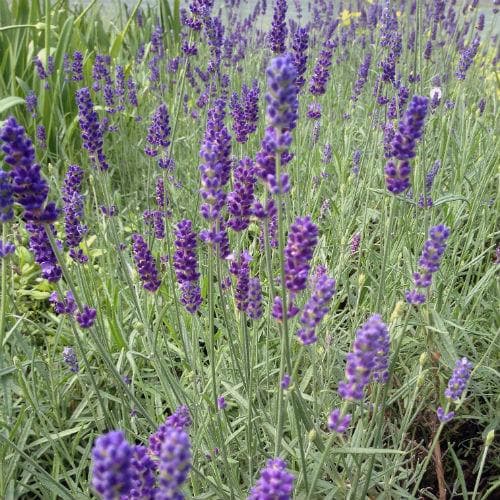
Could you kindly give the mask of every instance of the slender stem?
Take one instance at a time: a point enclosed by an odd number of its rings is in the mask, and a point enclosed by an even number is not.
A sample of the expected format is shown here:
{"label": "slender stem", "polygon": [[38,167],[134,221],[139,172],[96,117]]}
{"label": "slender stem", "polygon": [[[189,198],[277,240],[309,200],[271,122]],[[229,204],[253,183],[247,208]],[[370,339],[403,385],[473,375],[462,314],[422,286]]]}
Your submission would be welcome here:
{"label": "slender stem", "polygon": [[211,370],[211,376],[213,400],[213,406],[215,412],[217,408],[217,399],[218,395],[217,390],[215,356],[214,320],[213,271],[213,263],[214,255],[212,243],[209,243],[208,248],[208,306],[209,324],[208,328],[209,340],[209,351]]}
{"label": "slender stem", "polygon": [[475,499],[477,495],[483,470],[485,463],[486,457],[488,452],[489,446],[490,445],[486,444],[482,455],[478,473],[475,484],[472,496],[472,500],[476,500]]}
{"label": "slender stem", "polygon": [[379,284],[376,307],[377,312],[379,310],[382,304],[383,295],[385,290],[385,283],[387,262],[391,247],[391,237],[396,201],[395,197],[391,197],[389,216],[387,224],[387,228],[384,237],[383,245],[384,245],[381,273]]}
{"label": "slender stem", "polygon": [[[1,279],[0,302],[0,352],[3,352],[3,344],[5,336],[6,320],[7,292],[7,262],[8,256],[3,257],[5,258],[0,258],[1,268]],[[5,245],[7,236],[7,228],[5,222],[2,226],[2,241]]]}

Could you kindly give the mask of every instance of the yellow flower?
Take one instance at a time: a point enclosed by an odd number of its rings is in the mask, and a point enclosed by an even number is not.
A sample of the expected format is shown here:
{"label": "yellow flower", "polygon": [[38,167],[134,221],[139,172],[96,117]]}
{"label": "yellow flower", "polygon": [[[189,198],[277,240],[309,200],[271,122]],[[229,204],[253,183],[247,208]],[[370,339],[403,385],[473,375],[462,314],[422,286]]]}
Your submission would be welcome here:
{"label": "yellow flower", "polygon": [[339,18],[341,26],[345,27],[350,25],[351,23],[351,19],[354,18],[360,17],[361,13],[359,12],[351,12],[345,9],[340,13]]}

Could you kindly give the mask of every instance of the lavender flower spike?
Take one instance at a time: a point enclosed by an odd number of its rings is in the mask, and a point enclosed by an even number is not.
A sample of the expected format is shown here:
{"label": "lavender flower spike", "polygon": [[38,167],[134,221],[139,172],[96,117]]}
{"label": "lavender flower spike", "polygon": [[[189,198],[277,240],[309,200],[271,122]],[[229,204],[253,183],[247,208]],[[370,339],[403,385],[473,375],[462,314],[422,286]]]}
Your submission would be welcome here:
{"label": "lavender flower spike", "polygon": [[248,500],[269,500],[273,499],[280,500],[288,500],[292,498],[294,476],[286,470],[286,462],[280,458],[276,458],[267,460],[266,467],[261,470],[260,477],[255,485],[250,491]]}
{"label": "lavender flower spike", "polygon": [[394,194],[400,194],[407,190],[410,186],[410,175],[411,169],[409,160],[415,156],[416,141],[422,136],[424,123],[428,107],[428,100],[426,97],[414,96],[405,114],[399,124],[398,129],[390,143],[392,160],[388,161],[384,170],[387,189]]}
{"label": "lavender flower spike", "polygon": [[347,362],[345,371],[346,381],[339,382],[338,392],[341,397],[346,400],[361,400],[363,397],[363,390],[372,377],[378,381],[384,381],[388,379],[387,364],[387,359],[389,347],[389,335],[387,326],[383,322],[379,314],[374,314],[367,321],[356,333],[356,337],[353,346],[353,350],[347,356]]}
{"label": "lavender flower spike", "polygon": [[126,440],[123,431],[112,431],[98,437],[92,450],[92,487],[99,495],[104,500],[117,500],[123,495],[127,495],[131,487],[131,476],[132,470],[131,465],[132,451],[132,447]]}
{"label": "lavender flower spike", "polygon": [[142,236],[138,234],[134,234],[132,237],[133,243],[133,254],[137,269],[143,283],[143,287],[150,292],[155,292],[159,288],[161,283],[153,256]]}
{"label": "lavender flower spike", "polygon": [[449,381],[447,388],[445,391],[445,396],[452,401],[457,402],[462,395],[465,389],[473,367],[472,363],[465,357],[464,357],[456,361],[452,376]]}
{"label": "lavender flower spike", "polygon": [[68,367],[70,371],[74,373],[78,373],[79,371],[79,366],[77,357],[75,352],[73,348],[69,347],[65,347],[63,350],[62,356],[64,361]]}
{"label": "lavender flower spike", "polygon": [[286,24],[287,0],[276,0],[273,14],[273,18],[270,31],[268,36],[271,49],[275,54],[281,54],[285,52],[286,44],[285,45],[288,30]]}

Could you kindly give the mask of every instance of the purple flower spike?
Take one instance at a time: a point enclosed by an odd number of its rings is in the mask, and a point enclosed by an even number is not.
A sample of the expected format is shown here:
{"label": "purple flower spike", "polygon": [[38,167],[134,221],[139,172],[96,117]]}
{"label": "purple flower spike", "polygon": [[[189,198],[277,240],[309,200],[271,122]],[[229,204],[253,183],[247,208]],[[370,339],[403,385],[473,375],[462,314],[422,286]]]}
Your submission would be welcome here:
{"label": "purple flower spike", "polygon": [[73,295],[71,291],[67,291],[64,298],[60,299],[58,294],[55,290],[50,296],[49,301],[51,303],[55,313],[58,314],[73,314],[77,309],[77,305]]}
{"label": "purple flower spike", "polygon": [[296,83],[299,92],[305,83],[304,75],[307,68],[307,61],[308,57],[307,53],[309,42],[309,31],[305,28],[299,27],[294,35],[292,46],[292,52],[295,68],[297,72]]}
{"label": "purple flower spike", "polygon": [[285,257],[285,276],[286,286],[289,291],[295,293],[302,291],[306,288],[308,273],[310,268],[310,264],[317,241],[318,235],[318,229],[309,216],[304,217],[298,217],[291,226],[288,236],[287,244],[284,251]]}
{"label": "purple flower spike", "polygon": [[69,370],[74,373],[78,373],[79,371],[79,366],[77,357],[75,352],[73,348],[69,347],[65,347],[62,354],[63,360],[68,366]]}
{"label": "purple flower spike", "polygon": [[77,321],[81,328],[86,329],[92,327],[95,321],[96,315],[96,309],[92,308],[87,305],[84,305],[83,310],[79,312],[75,315]]}
{"label": "purple flower spike", "polygon": [[92,450],[92,487],[99,495],[104,500],[116,500],[129,493],[131,486],[132,469],[131,464],[131,460],[133,451],[132,447],[126,440],[123,431],[112,431],[99,437],[96,441]]}
{"label": "purple flower spike", "polygon": [[247,134],[255,133],[259,119],[258,114],[259,112],[258,105],[260,94],[260,89],[257,80],[252,81],[252,87],[250,88],[245,85],[242,86],[242,102],[246,125]]}
{"label": "purple flower spike", "polygon": [[132,446],[132,455],[130,464],[131,468],[131,487],[127,497],[131,500],[147,499],[154,498],[156,490],[155,485],[156,481],[155,477],[156,473],[156,464],[149,455],[147,447],[140,445]]}
{"label": "purple flower spike", "polygon": [[329,414],[328,425],[329,430],[341,434],[345,432],[349,426],[351,421],[352,415],[350,414],[342,415],[340,409],[335,409]]}
{"label": "purple flower spike", "polygon": [[162,103],[156,110],[153,115],[146,140],[149,145],[145,147],[144,151],[148,156],[155,157],[158,155],[161,148],[166,149],[170,144],[169,137],[170,133],[169,116],[167,105]]}
{"label": "purple flower spike", "polygon": [[446,423],[450,421],[454,418],[455,414],[454,410],[447,413],[446,413],[444,409],[440,406],[439,406],[436,411],[439,422]]}
{"label": "purple flower spike", "polygon": [[335,286],[336,284],[334,279],[329,278],[326,274],[322,274],[317,280],[315,286],[315,290],[304,307],[300,320],[303,326],[297,333],[298,338],[303,345],[309,345],[315,343],[317,340],[315,329],[329,310],[329,303],[336,291]]}
{"label": "purple flower spike", "polygon": [[227,403],[225,400],[224,396],[219,396],[217,399],[217,407],[219,410],[223,410],[227,407]]}
{"label": "purple flower spike", "polygon": [[312,95],[317,96],[325,94],[328,81],[330,77],[330,69],[333,53],[336,43],[328,39],[323,45],[315,65],[313,75],[310,81],[310,85],[309,89]]}
{"label": "purple flower spike", "polygon": [[80,222],[83,215],[83,197],[80,193],[80,188],[84,173],[82,169],[77,165],[70,165],[66,174],[63,185],[64,219],[66,235],[66,242],[70,250],[70,256],[76,261],[82,263],[87,262],[88,257],[78,248],[84,237],[87,231],[87,227]]}
{"label": "purple flower spike", "polygon": [[0,223],[6,222],[12,219],[14,215],[13,209],[13,205],[14,201],[12,188],[11,177],[6,171],[0,170]]}
{"label": "purple flower spike", "polygon": [[254,187],[256,182],[255,171],[255,167],[253,161],[249,158],[245,156],[238,164],[234,171],[234,176],[233,191],[228,194],[227,199],[228,210],[231,216],[227,224],[235,231],[241,231],[245,229],[249,226],[252,213],[252,207],[254,200]]}
{"label": "purple flower spike", "polygon": [[186,431],[178,427],[170,426],[166,428],[165,433],[161,447],[159,457],[158,472],[159,491],[154,500],[162,499],[166,500],[170,499],[175,500],[185,498],[180,491],[181,486],[186,480],[192,465],[191,444],[189,437]]}
{"label": "purple flower spike", "polygon": [[197,262],[196,245],[197,247],[196,235],[192,229],[192,222],[186,219],[178,222],[175,233],[175,251],[173,261],[177,280],[181,290],[181,301],[187,310],[191,313],[195,313],[201,304],[202,299],[198,282],[199,278],[199,273],[197,269]]}
{"label": "purple flower spike", "polygon": [[262,293],[260,280],[257,278],[250,278],[248,285],[248,301],[246,311],[249,317],[253,319],[259,319],[262,315]]}
{"label": "purple flower spike", "polygon": [[458,401],[462,395],[465,389],[473,367],[472,363],[465,357],[464,357],[456,361],[452,376],[449,381],[447,389],[445,391],[445,396],[452,401]]}
{"label": "purple flower spike", "polygon": [[138,234],[134,234],[132,237],[133,243],[133,254],[137,269],[138,272],[143,283],[143,287],[150,292],[156,292],[161,284],[154,259],[145,241],[142,236]]}
{"label": "purple flower spike", "polygon": [[321,117],[321,106],[318,102],[314,102],[308,105],[307,117],[314,120],[319,120]]}
{"label": "purple flower spike", "polygon": [[189,427],[192,422],[189,410],[186,405],[180,405],[173,414],[168,417],[164,423],[159,426],[155,433],[150,436],[149,441],[149,452],[154,456],[158,457],[160,453],[162,443],[165,439],[166,430],[170,427],[173,427],[181,429],[185,429]]}
{"label": "purple flower spike", "polygon": [[346,400],[361,400],[363,397],[363,390],[373,376],[375,381],[384,382],[388,379],[388,372],[387,372],[389,344],[389,334],[387,326],[382,321],[380,315],[376,314],[369,318],[367,322],[356,332],[356,337],[353,346],[353,351],[347,355],[347,361],[345,373],[346,381],[339,382],[338,392],[341,397]]}
{"label": "purple flower spike", "polygon": [[276,54],[282,54],[286,48],[286,39],[288,31],[286,24],[287,0],[276,0],[271,27],[268,37],[271,50]]}
{"label": "purple flower spike", "polygon": [[439,270],[442,257],[446,248],[446,241],[450,234],[450,230],[444,225],[433,226],[429,231],[429,238],[424,244],[421,256],[418,262],[419,266],[418,272],[413,273],[414,284],[416,288],[406,293],[406,299],[408,303],[415,305],[420,305],[426,302],[426,297],[419,289],[429,288],[432,283],[432,275]]}
{"label": "purple flower spike", "polygon": [[387,189],[394,194],[399,194],[410,188],[410,177],[411,169],[409,160],[415,156],[416,141],[422,137],[425,118],[427,113],[428,105],[428,100],[426,97],[414,96],[405,114],[399,123],[398,130],[393,137],[390,143],[390,156],[395,159],[388,161],[384,169]]}
{"label": "purple flower spike", "polygon": [[103,151],[103,131],[100,125],[99,118],[92,102],[89,89],[85,87],[77,91],[76,96],[76,100],[78,107],[78,112],[81,135],[83,143],[83,147],[88,151],[92,164],[102,170],[107,170],[109,166]]}
{"label": "purple flower spike", "polygon": [[287,390],[290,385],[291,381],[291,377],[289,374],[285,373],[280,383],[281,388],[285,390],[286,388]]}
{"label": "purple flower spike", "polygon": [[5,242],[0,239],[0,259],[2,259],[15,252],[15,248],[16,248],[14,244],[9,242]]}
{"label": "purple flower spike", "polygon": [[266,467],[260,471],[260,476],[254,487],[249,492],[248,500],[288,500],[292,498],[294,476],[286,470],[286,462],[280,458],[276,458],[267,460]]}
{"label": "purple flower spike", "polygon": [[235,299],[238,310],[243,311],[247,310],[249,297],[249,279],[250,271],[249,264],[252,259],[249,253],[245,251],[241,253],[238,259],[233,259],[229,267],[230,272],[237,277],[237,281],[235,289]]}
{"label": "purple flower spike", "polygon": [[[26,222],[26,229],[30,235],[29,240],[29,246],[34,255],[36,262],[41,266],[41,276],[51,282],[56,282],[62,277],[62,271],[59,266],[44,225],[39,224],[32,222]],[[54,227],[50,224],[49,228],[54,234],[55,230]]]}
{"label": "purple flower spike", "polygon": [[11,190],[14,200],[26,209],[25,218],[29,220],[36,219],[41,213],[48,194],[49,188],[47,183],[42,177],[40,171],[41,167],[35,162],[35,152],[31,139],[27,136],[23,127],[17,123],[14,117],[9,117],[0,131],[0,140],[3,144],[1,150],[5,153],[4,162],[10,166],[10,188],[4,174],[0,180],[2,184],[2,208],[6,205],[6,214],[10,211],[6,202],[11,196],[3,194]]}

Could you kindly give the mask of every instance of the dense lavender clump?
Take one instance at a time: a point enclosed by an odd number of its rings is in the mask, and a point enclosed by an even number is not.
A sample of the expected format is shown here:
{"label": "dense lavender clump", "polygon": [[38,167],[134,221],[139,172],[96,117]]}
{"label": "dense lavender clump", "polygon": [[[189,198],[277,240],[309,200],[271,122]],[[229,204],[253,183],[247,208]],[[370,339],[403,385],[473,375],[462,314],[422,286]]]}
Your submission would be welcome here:
{"label": "dense lavender clump", "polygon": [[98,437],[92,450],[92,487],[100,496],[104,500],[116,500],[129,492],[131,485],[132,470],[131,463],[131,459],[133,451],[132,447],[126,440],[123,431],[111,431],[99,437]]}
{"label": "dense lavender clump", "polygon": [[135,234],[132,236],[133,246],[133,255],[137,270],[143,283],[143,287],[147,290],[151,292],[157,291],[161,284],[161,283],[155,261],[146,243],[140,234]]}
{"label": "dense lavender clump", "polygon": [[387,189],[394,194],[399,194],[407,190],[410,185],[410,176],[411,168],[408,160],[415,156],[416,141],[422,137],[425,118],[427,113],[428,101],[427,97],[414,96],[406,112],[398,125],[398,130],[394,135],[390,143],[392,160],[388,161],[384,169]]}
{"label": "dense lavender clump", "polygon": [[85,87],[77,91],[76,95],[76,99],[78,107],[79,121],[83,146],[88,152],[92,163],[95,167],[99,167],[102,170],[107,170],[109,166],[103,151],[103,132],[100,126],[99,119],[92,102],[89,89]]}
{"label": "dense lavender clump", "polygon": [[288,500],[292,498],[294,476],[286,470],[286,462],[280,458],[276,458],[267,460],[266,467],[260,471],[260,476],[256,484],[249,492],[248,500],[269,500],[273,499],[280,500]]}
{"label": "dense lavender clump", "polygon": [[413,274],[415,289],[407,292],[406,297],[407,302],[414,305],[422,305],[426,300],[426,295],[418,290],[429,288],[432,283],[432,275],[439,270],[441,259],[446,247],[446,241],[450,234],[450,230],[444,225],[433,226],[429,231],[429,238],[424,244],[421,256],[418,262],[419,266],[419,270]]}
{"label": "dense lavender clump", "polygon": [[271,29],[268,35],[269,43],[271,50],[276,54],[281,54],[285,52],[286,48],[286,39],[288,31],[286,24],[287,0],[276,0],[273,15]]}
{"label": "dense lavender clump", "polygon": [[177,279],[181,292],[181,302],[191,314],[196,312],[200,305],[202,300],[198,282],[199,278],[199,273],[197,269],[196,240],[196,235],[192,229],[192,222],[186,219],[178,222],[175,234],[175,251],[173,261]]}

